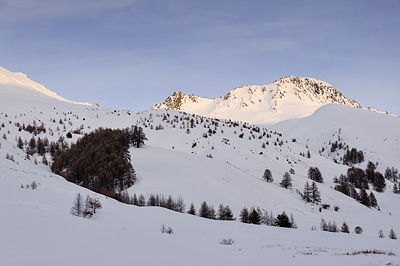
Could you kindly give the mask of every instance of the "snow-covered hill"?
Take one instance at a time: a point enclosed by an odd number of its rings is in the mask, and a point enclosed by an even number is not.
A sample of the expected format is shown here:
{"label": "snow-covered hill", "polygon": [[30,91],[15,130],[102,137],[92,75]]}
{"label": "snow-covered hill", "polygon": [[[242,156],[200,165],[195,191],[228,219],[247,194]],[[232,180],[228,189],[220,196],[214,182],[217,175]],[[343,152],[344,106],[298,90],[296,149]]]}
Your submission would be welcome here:
{"label": "snow-covered hill", "polygon": [[55,99],[60,101],[79,104],[90,105],[95,105],[97,104],[84,103],[80,103],[72,102],[63,98],[57,94],[53,92],[44,86],[33,81],[28,78],[28,76],[22,73],[15,73],[11,72],[4,68],[0,66],[0,93],[1,101],[12,102],[16,103],[22,101],[26,101],[29,99],[34,100],[36,104],[46,103]]}
{"label": "snow-covered hill", "polygon": [[187,95],[183,94],[179,91],[168,97],[164,103],[155,105],[152,109],[161,109],[182,111],[208,117],[220,118],[246,122],[254,124],[272,124],[289,119],[304,117],[310,115],[317,109],[323,105],[332,103],[350,106],[359,108],[361,107],[355,100],[347,98],[331,85],[325,82],[311,78],[304,78],[289,76],[284,78],[279,79],[268,85],[260,86],[251,85],[237,88],[228,93],[223,97],[212,99],[191,95]]}
{"label": "snow-covered hill", "polygon": [[[377,238],[381,228],[386,236],[391,228],[400,233],[399,195],[392,192],[393,181],[387,180],[387,190],[381,194],[374,191],[380,208],[369,208],[333,189],[333,178],[347,171],[348,167],[333,160],[340,160],[341,150],[330,153],[330,143],[337,140],[364,151],[366,161],[355,166],[365,168],[367,161],[378,162],[377,170],[383,172],[386,167],[399,167],[399,119],[361,109],[337,105],[326,105],[309,117],[287,121],[266,128],[249,124],[197,116],[172,110],[152,110],[137,112],[77,104],[43,94],[34,90],[34,86],[21,86],[3,81],[11,76],[4,71],[5,75],[0,83],[0,122],[0,208],[2,212],[0,231],[0,256],[4,265],[70,265],[77,262],[94,265],[101,265],[132,262],[149,265],[212,265],[223,264],[238,265],[268,261],[275,265],[333,265],[398,264],[400,260],[400,249],[397,241]],[[215,221],[154,207],[139,207],[123,204],[75,185],[52,173],[40,155],[27,156],[26,148],[31,138],[60,142],[74,143],[77,139],[99,127],[126,128],[132,125],[141,126],[149,139],[141,149],[130,148],[131,160],[138,177],[137,183],[127,190],[129,194],[143,194],[147,200],[151,194],[161,194],[184,198],[187,210],[191,202],[198,210],[203,200],[217,209],[219,204],[229,205],[238,219],[241,208],[255,206],[276,216],[284,211],[294,217],[299,229],[285,229],[261,225],[251,225],[226,221]],[[323,203],[331,206],[327,210],[316,204],[305,203],[299,194],[308,180],[306,171],[311,167],[319,166],[325,182],[318,185]],[[103,207],[94,217],[88,219],[72,216],[69,212],[77,193],[99,198]],[[322,218],[340,226],[344,220],[350,226],[351,234],[321,232],[319,225]],[[292,168],[293,189],[284,189],[279,184],[284,173]],[[266,167],[270,169],[275,180],[271,184],[261,178]],[[41,126],[47,130],[34,133],[23,130],[29,125]],[[161,224],[172,227],[176,233],[170,235],[160,233]],[[231,245],[220,245],[221,240],[232,238],[235,242]],[[356,225],[365,229],[362,235],[353,234]],[[17,146],[19,136],[24,141],[22,148]],[[30,185],[34,181],[39,185],[34,191]],[[74,132],[71,139],[66,137],[67,132]],[[310,151],[310,158],[301,155]],[[49,153],[45,154],[46,158],[51,161]]]}

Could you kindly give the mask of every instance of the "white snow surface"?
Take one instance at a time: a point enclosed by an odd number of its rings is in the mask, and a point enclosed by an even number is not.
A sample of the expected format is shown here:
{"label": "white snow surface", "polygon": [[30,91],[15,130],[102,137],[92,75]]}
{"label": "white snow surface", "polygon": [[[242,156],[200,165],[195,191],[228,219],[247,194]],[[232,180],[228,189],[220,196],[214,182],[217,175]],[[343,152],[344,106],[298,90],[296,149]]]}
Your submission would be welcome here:
{"label": "white snow surface", "polygon": [[[398,240],[380,239],[377,234],[381,228],[387,236],[391,228],[400,235],[400,196],[392,192],[392,182],[388,181],[385,193],[375,193],[380,209],[368,208],[333,189],[333,178],[347,172],[347,166],[334,163],[335,154],[319,151],[331,141],[341,139],[351,146],[364,151],[366,161],[358,167],[365,168],[367,161],[379,162],[378,170],[383,172],[385,168],[399,165],[400,122],[398,118],[340,105],[325,105],[309,117],[290,120],[255,131],[255,126],[190,115],[171,110],[153,110],[137,112],[70,103],[36,83],[29,83],[24,76],[0,69],[0,124],[5,123],[0,129],[0,144],[0,207],[1,211],[0,242],[1,265],[99,265],[121,264],[170,265],[251,265],[263,263],[276,265],[400,265],[400,246]],[[217,209],[219,204],[229,205],[238,219],[240,208],[255,206],[277,215],[283,211],[294,216],[299,229],[290,229],[212,220],[155,207],[138,207],[121,203],[68,182],[62,177],[53,174],[37,154],[26,160],[26,153],[16,146],[18,136],[29,140],[33,135],[19,128],[16,123],[34,124],[46,126],[47,131],[36,136],[54,141],[72,130],[80,129],[84,132],[90,132],[99,127],[124,128],[136,124],[143,127],[148,139],[144,147],[130,149],[132,163],[139,181],[127,191],[131,194],[143,194],[147,199],[150,194],[160,193],[175,197],[182,196],[187,207],[193,202],[197,211],[203,200]],[[307,179],[307,171],[310,166],[318,166],[324,178],[324,184],[317,184],[322,196],[322,202],[330,205],[331,209],[319,211],[320,205],[305,203],[295,190],[302,190]],[[99,198],[103,207],[96,215],[88,219],[73,216],[69,213],[77,193]],[[322,232],[319,227],[321,217],[340,226],[345,220],[352,232],[348,234]],[[278,186],[283,174],[291,168],[295,169],[293,188],[288,190]],[[274,182],[269,184],[261,178],[266,166],[272,171]],[[161,224],[174,228],[174,234],[161,234]],[[24,188],[34,180],[39,185],[35,190]],[[363,235],[356,235],[353,231],[357,225],[364,229]],[[222,239],[234,239],[233,245],[220,245]],[[311,159],[298,155],[310,149]],[[67,140],[72,143],[83,135],[73,134],[73,138]],[[358,254],[368,250],[383,254]],[[14,161],[5,159],[7,154],[13,155]],[[341,207],[338,211],[333,211],[333,206]],[[26,82],[22,85],[17,84],[20,79]],[[268,141],[265,149],[260,146]],[[263,136],[266,131],[271,137]]]}

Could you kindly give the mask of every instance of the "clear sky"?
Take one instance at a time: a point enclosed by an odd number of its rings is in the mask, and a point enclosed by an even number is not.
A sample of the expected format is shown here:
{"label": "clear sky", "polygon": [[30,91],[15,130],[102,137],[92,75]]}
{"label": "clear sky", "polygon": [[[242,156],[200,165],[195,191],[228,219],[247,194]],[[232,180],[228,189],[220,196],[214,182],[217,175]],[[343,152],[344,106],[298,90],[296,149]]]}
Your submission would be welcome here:
{"label": "clear sky", "polygon": [[137,110],[147,109],[164,100],[175,91],[180,90],[185,93],[208,97],[220,97],[236,87],[253,84],[258,85],[268,84],[279,78],[290,75],[316,78],[330,83],[348,97],[353,98],[365,107],[369,106],[400,115],[400,1],[394,0],[375,1],[338,0],[284,1],[166,0],[0,0],[0,65],[12,71],[26,73],[29,77],[70,100],[96,102],[103,106]]}

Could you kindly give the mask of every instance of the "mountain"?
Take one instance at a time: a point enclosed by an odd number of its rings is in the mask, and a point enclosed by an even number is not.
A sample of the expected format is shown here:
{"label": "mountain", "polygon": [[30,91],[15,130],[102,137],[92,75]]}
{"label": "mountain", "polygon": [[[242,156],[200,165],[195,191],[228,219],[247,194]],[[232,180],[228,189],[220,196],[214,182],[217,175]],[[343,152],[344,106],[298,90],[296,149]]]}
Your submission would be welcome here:
{"label": "mountain", "polygon": [[[99,265],[135,263],[149,265],[243,265],[268,261],[275,265],[367,265],[395,265],[399,262],[400,248],[397,241],[377,236],[381,228],[386,236],[391,228],[399,235],[400,229],[399,195],[392,192],[397,181],[387,179],[385,192],[377,193],[371,183],[367,192],[375,194],[379,206],[368,208],[355,199],[335,190],[334,178],[346,173],[350,166],[342,164],[347,148],[356,148],[363,153],[365,160],[352,166],[366,169],[369,160],[376,165],[376,171],[384,173],[387,167],[399,167],[400,119],[358,108],[335,104],[324,105],[308,117],[289,120],[266,127],[220,119],[208,118],[172,110],[157,110],[133,111],[78,104],[50,96],[51,92],[43,87],[38,92],[36,83],[22,87],[15,82],[3,85],[15,75],[6,73],[0,87],[0,102],[0,209],[2,213],[0,232],[0,254],[3,265],[70,265],[80,263]],[[71,145],[88,133],[100,127],[122,129],[133,125],[141,126],[148,139],[142,148],[129,147],[132,166],[136,170],[137,182],[125,191],[130,195],[142,195],[147,200],[155,194],[184,199],[187,211],[192,202],[198,212],[204,200],[217,211],[220,203],[231,208],[237,221],[212,220],[151,206],[139,207],[122,203],[69,182],[52,172],[43,157],[52,162],[50,151],[46,149],[44,156],[35,151],[31,156],[27,154],[32,139]],[[260,211],[276,217],[284,211],[294,216],[298,229],[240,223],[239,218],[243,207],[260,207]],[[97,198],[103,207],[95,215],[88,219],[71,215],[70,211],[77,194]],[[308,177],[309,167],[318,167],[325,180],[317,185],[321,195],[321,203],[306,203],[301,196],[306,182],[313,182]],[[340,228],[344,221],[350,226],[350,234],[323,232],[320,227],[321,219]],[[283,175],[290,170],[294,186],[287,190],[280,186]],[[274,181],[270,183],[262,179],[265,168],[271,169]],[[173,229],[173,234],[161,233],[162,224]],[[45,130],[29,132],[27,126],[42,126]],[[356,226],[362,227],[364,234],[354,234]],[[25,81],[24,76],[15,74]],[[18,138],[23,140],[19,147]],[[33,189],[33,181],[38,186]]]}
{"label": "mountain", "polygon": [[268,85],[260,86],[251,85],[237,88],[228,93],[223,97],[212,99],[191,95],[187,95],[183,94],[179,91],[174,93],[166,99],[164,103],[155,105],[154,110],[161,109],[182,111],[208,117],[221,118],[247,122],[253,124],[271,124],[290,119],[304,117],[310,115],[321,106],[332,103],[360,108],[362,107],[355,100],[347,98],[340,92],[331,85],[325,82],[311,78],[305,78],[289,76],[277,80]]}

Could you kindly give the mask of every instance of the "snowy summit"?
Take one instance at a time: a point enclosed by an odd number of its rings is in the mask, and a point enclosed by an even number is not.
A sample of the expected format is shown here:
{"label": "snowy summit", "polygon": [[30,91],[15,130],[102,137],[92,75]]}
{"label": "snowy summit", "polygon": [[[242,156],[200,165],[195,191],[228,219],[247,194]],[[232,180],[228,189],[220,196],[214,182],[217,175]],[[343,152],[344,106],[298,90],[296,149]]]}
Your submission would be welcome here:
{"label": "snowy summit", "polygon": [[355,100],[347,98],[330,84],[316,79],[289,76],[277,80],[270,84],[261,86],[252,85],[239,87],[229,92],[223,97],[212,99],[191,95],[186,95],[179,91],[174,93],[166,99],[164,103],[155,105],[154,110],[161,109],[182,111],[208,117],[220,118],[246,122],[253,124],[273,124],[281,121],[308,116],[324,104],[338,104],[361,108],[361,106]]}

